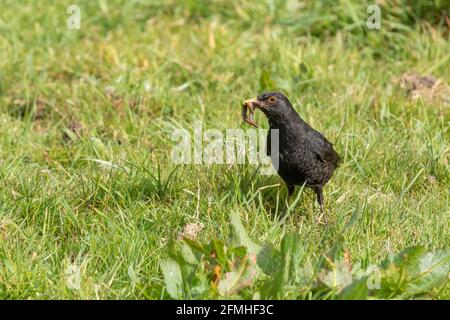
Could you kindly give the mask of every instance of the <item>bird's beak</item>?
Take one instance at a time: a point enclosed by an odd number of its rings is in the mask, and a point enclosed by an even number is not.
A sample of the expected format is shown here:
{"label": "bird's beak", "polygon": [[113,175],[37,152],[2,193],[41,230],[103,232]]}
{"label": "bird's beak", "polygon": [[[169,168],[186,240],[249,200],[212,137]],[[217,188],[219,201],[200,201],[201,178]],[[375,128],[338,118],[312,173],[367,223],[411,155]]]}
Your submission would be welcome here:
{"label": "bird's beak", "polygon": [[[244,121],[255,127],[257,127],[257,125],[254,121],[253,117],[255,108],[260,106],[258,101],[256,97],[251,99],[246,99],[242,105],[242,117]],[[249,114],[247,116],[247,110],[249,110]]]}

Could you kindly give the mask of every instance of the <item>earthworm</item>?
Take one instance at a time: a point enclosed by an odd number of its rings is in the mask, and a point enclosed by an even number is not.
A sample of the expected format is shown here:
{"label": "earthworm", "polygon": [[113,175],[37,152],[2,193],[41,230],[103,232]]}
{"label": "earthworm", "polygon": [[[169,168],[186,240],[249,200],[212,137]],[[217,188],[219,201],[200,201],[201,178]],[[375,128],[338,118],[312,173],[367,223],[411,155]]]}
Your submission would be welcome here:
{"label": "earthworm", "polygon": [[[242,108],[242,117],[244,121],[251,125],[255,127],[259,127],[258,126],[254,121],[254,117],[253,119],[254,113],[254,109],[252,103],[247,101],[243,103]],[[248,117],[247,114],[247,110],[249,110]]]}

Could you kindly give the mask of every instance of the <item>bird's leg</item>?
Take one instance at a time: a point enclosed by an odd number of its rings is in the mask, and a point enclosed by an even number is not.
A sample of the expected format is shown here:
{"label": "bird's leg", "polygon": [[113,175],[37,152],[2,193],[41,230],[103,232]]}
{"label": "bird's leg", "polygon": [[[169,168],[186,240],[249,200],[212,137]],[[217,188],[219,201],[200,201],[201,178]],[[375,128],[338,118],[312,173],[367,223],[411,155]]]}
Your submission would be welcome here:
{"label": "bird's leg", "polygon": [[317,200],[320,206],[321,214],[318,221],[319,225],[321,222],[322,218],[324,218],[324,223],[327,224],[327,221],[324,208],[324,199],[322,187],[318,186],[320,187],[315,187],[314,190],[317,196]]}
{"label": "bird's leg", "polygon": [[291,184],[287,184],[286,182],[286,184],[288,191],[288,198],[290,199],[294,192],[295,188],[295,186]]}

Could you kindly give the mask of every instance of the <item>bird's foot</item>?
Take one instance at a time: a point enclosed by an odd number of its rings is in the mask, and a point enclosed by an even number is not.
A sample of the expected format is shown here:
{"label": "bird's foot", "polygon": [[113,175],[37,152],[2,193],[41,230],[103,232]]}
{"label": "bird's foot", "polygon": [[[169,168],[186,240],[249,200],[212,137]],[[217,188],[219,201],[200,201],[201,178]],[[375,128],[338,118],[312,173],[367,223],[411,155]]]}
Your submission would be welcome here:
{"label": "bird's foot", "polygon": [[321,214],[318,219],[317,224],[325,225],[329,224],[328,223],[324,210],[322,208],[321,213]]}
{"label": "bird's foot", "polygon": [[322,215],[321,215],[318,220],[317,223],[319,225],[327,225],[327,221],[325,217],[324,219]]}

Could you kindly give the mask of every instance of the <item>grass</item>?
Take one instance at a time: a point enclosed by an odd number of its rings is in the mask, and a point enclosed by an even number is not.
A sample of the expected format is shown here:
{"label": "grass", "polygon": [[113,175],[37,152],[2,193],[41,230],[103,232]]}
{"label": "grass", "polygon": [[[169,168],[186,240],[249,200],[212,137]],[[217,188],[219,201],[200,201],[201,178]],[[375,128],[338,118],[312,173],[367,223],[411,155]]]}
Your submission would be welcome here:
{"label": "grass", "polygon": [[[250,2],[244,5],[218,1],[212,7],[193,0],[176,6],[175,1],[81,1],[81,30],[66,29],[68,1],[17,2],[3,1],[0,22],[0,298],[135,299],[164,297],[160,261],[167,256],[167,244],[189,223],[200,221],[205,227],[198,237],[202,240],[229,238],[231,213],[238,213],[253,241],[278,245],[286,233],[297,233],[310,257],[320,256],[342,235],[342,244],[353,260],[372,265],[410,245],[422,245],[429,251],[449,248],[449,101],[422,99],[412,101],[394,80],[412,70],[450,82],[450,64],[448,30],[443,23],[425,15],[427,7],[402,9],[402,0],[382,9],[382,30],[365,29],[366,6],[353,1],[340,1],[332,6],[326,1],[306,2],[304,8],[287,7],[285,1]],[[280,221],[287,193],[279,178],[254,174],[255,166],[195,165],[176,166],[172,162],[170,133],[176,128],[191,129],[195,120],[202,120],[204,128],[247,128],[240,119],[240,102],[270,88],[286,92],[303,118],[333,141],[344,162],[325,189],[329,225],[317,225],[318,210],[312,192],[297,194],[299,203]],[[435,1],[436,12],[448,9],[443,2]],[[342,231],[353,215],[357,219],[352,228]],[[433,298],[449,298],[447,289]],[[260,113],[256,120],[268,127]]]}

